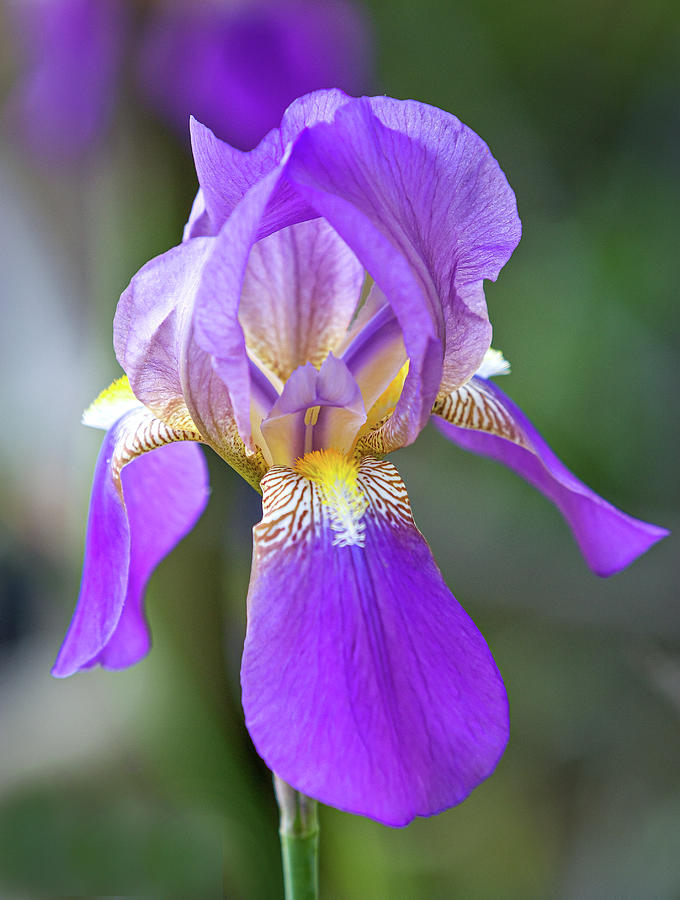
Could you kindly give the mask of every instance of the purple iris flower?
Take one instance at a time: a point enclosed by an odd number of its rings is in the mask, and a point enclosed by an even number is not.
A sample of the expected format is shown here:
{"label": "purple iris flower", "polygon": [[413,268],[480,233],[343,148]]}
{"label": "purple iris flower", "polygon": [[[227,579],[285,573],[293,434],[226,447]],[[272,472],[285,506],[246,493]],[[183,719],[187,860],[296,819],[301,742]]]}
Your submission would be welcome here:
{"label": "purple iris flower", "polygon": [[397,826],[455,805],[494,770],[508,739],[508,703],[503,683],[484,639],[448,589],[412,516],[405,486],[385,455],[414,441],[431,416],[455,443],[509,464],[555,502],[568,521],[590,566],[601,575],[620,570],[668,532],[626,516],[590,491],[561,464],[516,406],[488,378],[506,372],[508,363],[490,347],[491,333],[483,291],[483,279],[495,279],[520,239],[514,194],[483,141],[455,117],[425,104],[382,97],[355,99],[333,90],[314,93],[291,104],[280,125],[249,154],[235,150],[193,121],[193,149],[200,187],[182,244],[144,265],[120,299],[114,325],[116,355],[127,375],[102,394],[84,416],[85,423],[107,429],[95,474],[80,599],[53,673],[60,677],[97,664],[114,669],[136,662],[150,646],[141,597],[152,569],[195,523],[207,500],[206,468],[198,443],[207,444],[263,494],[263,518],[256,528],[241,679],[246,723],[257,750],[271,769],[299,791],[339,808]]}

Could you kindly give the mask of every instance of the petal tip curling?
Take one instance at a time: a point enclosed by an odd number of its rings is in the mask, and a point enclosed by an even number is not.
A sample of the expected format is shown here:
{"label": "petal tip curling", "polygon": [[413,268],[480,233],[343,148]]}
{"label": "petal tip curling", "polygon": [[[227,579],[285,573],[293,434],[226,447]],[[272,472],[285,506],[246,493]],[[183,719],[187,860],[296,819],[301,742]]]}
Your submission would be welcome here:
{"label": "petal tip curling", "polygon": [[624,569],[670,532],[665,529],[629,516],[606,501],[581,481],[562,463],[521,410],[491,381],[475,376],[465,385],[435,405],[433,418],[439,431],[460,447],[496,460],[513,469],[554,503],[566,520],[589,567],[600,577],[608,577]]}

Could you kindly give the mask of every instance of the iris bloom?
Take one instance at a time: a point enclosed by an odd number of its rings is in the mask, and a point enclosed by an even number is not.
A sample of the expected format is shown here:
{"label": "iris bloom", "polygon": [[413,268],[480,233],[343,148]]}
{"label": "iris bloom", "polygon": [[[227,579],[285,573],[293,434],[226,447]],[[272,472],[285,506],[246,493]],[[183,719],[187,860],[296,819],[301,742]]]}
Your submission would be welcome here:
{"label": "iris bloom", "polygon": [[195,523],[207,499],[206,469],[198,444],[205,443],[262,493],[263,517],[256,527],[241,677],[247,729],[265,763],[291,786],[325,803],[396,826],[456,804],[493,771],[508,739],[508,707],[504,686],[484,639],[448,589],[412,516],[405,486],[385,454],[413,442],[432,415],[453,442],[509,464],[553,500],[567,519],[591,568],[603,576],[623,568],[667,532],[622,514],[589,490],[561,464],[516,406],[488,378],[508,369],[501,355],[493,351],[482,280],[495,279],[521,237],[514,194],[483,141],[453,116],[419,102],[348,97],[338,90],[304,96],[287,110],[281,125],[248,154],[233,150],[199,123],[192,123],[193,149],[200,187],[182,244],[143,266],[121,298],[114,323],[116,355],[126,373],[85,414],[84,423],[107,429],[95,473],[80,599],[53,673],[61,677],[97,664],[114,669],[136,662],[150,646],[141,597],[153,567]]}

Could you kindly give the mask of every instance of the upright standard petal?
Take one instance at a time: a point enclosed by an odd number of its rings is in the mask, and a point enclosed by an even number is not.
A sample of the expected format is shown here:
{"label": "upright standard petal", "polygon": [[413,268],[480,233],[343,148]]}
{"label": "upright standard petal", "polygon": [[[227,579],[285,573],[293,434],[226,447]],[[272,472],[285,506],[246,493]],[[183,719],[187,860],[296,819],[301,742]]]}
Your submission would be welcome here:
{"label": "upright standard petal", "polygon": [[505,463],[554,502],[566,519],[589,566],[596,574],[607,577],[623,569],[658,541],[669,534],[667,530],[628,516],[601,498],[578,479],[564,466],[519,408],[492,381],[476,376],[464,386],[435,405],[433,420],[444,435],[463,448]]}
{"label": "upright standard petal", "polygon": [[211,358],[212,367],[227,388],[237,429],[246,446],[252,450],[250,368],[243,329],[239,320],[239,308],[247,264],[255,241],[263,213],[280,180],[287,156],[280,164],[248,191],[214,239],[211,254],[202,270],[200,285],[196,295],[191,324],[191,337]]}
{"label": "upright standard petal", "polygon": [[239,315],[249,350],[266,370],[284,382],[297,367],[310,362],[318,368],[344,337],[357,307],[364,278],[364,269],[347,246],[325,221],[318,219],[290,226],[254,244],[248,262],[240,300]]}
{"label": "upright standard petal", "polygon": [[[396,410],[394,428],[415,400],[409,387],[420,373],[422,349],[418,345],[433,328],[445,348],[439,382],[448,390],[460,385],[475,372],[489,346],[491,334],[482,287],[484,278],[495,278],[519,240],[520,228],[514,196],[501,170],[480,138],[453,116],[420,103],[379,98],[353,100],[338,109],[331,124],[320,123],[303,132],[295,144],[287,175],[303,198],[332,224],[367,268],[392,305],[402,327],[411,366],[402,401]],[[396,258],[408,272],[405,276],[396,267]]]}
{"label": "upright standard petal", "polygon": [[186,355],[190,350],[187,339],[195,299],[205,263],[214,247],[214,240],[202,238],[182,244],[151,260],[135,275],[119,300],[114,321],[114,347],[118,361],[127,374],[136,397],[168,424],[181,428],[194,427],[185,401],[183,380],[186,376]]}
{"label": "upright standard petal", "polygon": [[400,136],[396,139],[401,167],[405,173],[426,171],[430,176],[393,193],[391,201],[402,208],[401,219],[412,240],[425,246],[431,274],[444,310],[446,325],[446,350],[443,368],[442,387],[447,392],[465,381],[479,365],[481,348],[489,349],[486,338],[489,334],[483,279],[495,280],[520,241],[521,227],[514,193],[499,165],[482,139],[453,115],[430,105],[411,100],[399,101],[387,96],[367,99],[373,113],[384,126]]}
{"label": "upright standard petal", "polygon": [[[443,323],[440,315],[429,302],[423,286],[404,255],[382,232],[379,226],[362,210],[341,196],[343,177],[351,182],[353,175],[345,171],[340,173],[340,181],[332,188],[319,188],[301,183],[306,177],[294,156],[287,171],[296,183],[296,189],[312,203],[353,250],[388,300],[402,329],[406,352],[410,360],[409,376],[390,424],[390,437],[385,441],[387,451],[412,443],[423,428],[439,388],[443,355]],[[325,161],[316,156],[314,163],[305,160],[305,172],[318,164],[322,179],[329,171]],[[365,173],[363,185],[369,193],[373,191],[373,181],[367,182]],[[300,145],[304,146],[302,137],[293,153]]]}
{"label": "upright standard petal", "polygon": [[[279,165],[288,145],[306,127],[320,121],[331,121],[336,110],[351,98],[338,89],[314,92],[293,102],[285,113],[279,129],[273,129],[251,152],[243,152],[222,141],[208,128],[192,117],[190,125],[192,148],[201,194],[202,215],[192,215],[193,225],[186,233],[185,238],[207,234],[217,234],[237,205],[251,188]],[[262,237],[282,226],[279,206],[295,205],[298,221],[318,215],[300,199],[296,200],[291,189],[284,187],[279,203],[271,204],[260,224],[258,236]]]}
{"label": "upright standard petal", "polygon": [[54,676],[64,677],[97,664],[114,670],[136,663],[149,649],[150,641],[143,608],[143,596],[149,577],[159,562],[191,529],[204,509],[208,496],[207,468],[200,448],[194,444],[169,442],[195,439],[190,435],[170,429],[138,404],[114,423],[106,435],[96,464],[86,539],[84,565],[79,598],[72,621],[53,668]]}
{"label": "upright standard petal", "polygon": [[367,458],[360,465],[336,453],[312,453],[292,469],[275,467],[262,479],[264,517],[254,531],[254,562],[248,599],[248,625],[242,669],[243,702],[248,730],[266,764],[295,788],[330,805],[395,826],[406,825],[415,815],[429,816],[459,802],[494,769],[508,738],[507,700],[503,684],[484,639],[446,587],[424,539],[415,526],[404,486],[392,465]]}
{"label": "upright standard petal", "polygon": [[170,428],[185,431],[206,442],[256,488],[264,469],[264,461],[254,455],[249,456],[238,432],[228,388],[213,367],[211,355],[196,341],[193,321],[196,299],[206,264],[218,244],[214,238],[196,238],[172,249],[147,263],[135,276],[119,301],[114,324],[114,344],[118,360],[127,373],[136,397]]}

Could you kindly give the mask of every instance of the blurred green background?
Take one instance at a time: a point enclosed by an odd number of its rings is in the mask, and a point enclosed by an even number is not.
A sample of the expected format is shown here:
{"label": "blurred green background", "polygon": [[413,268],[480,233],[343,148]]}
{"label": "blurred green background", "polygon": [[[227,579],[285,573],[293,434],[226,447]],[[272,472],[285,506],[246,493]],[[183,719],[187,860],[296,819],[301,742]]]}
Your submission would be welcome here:
{"label": "blurred green background", "polygon": [[[0,543],[0,896],[12,900],[45,896],[221,897],[249,900],[282,897],[276,811],[269,778],[243,727],[238,678],[250,560],[250,526],[258,520],[258,497],[215,457],[210,459],[213,496],[201,523],[154,575],[147,597],[155,648],[142,664],[117,674],[97,670],[57,682],[48,674],[77,595],[90,480],[100,436],[78,425],[81,410],[118,372],[110,345],[114,302],[143,262],[178,242],[196,185],[187,151],[131,100],[121,104],[106,143],[86,164],[59,176],[35,169],[5,133],[0,151],[2,334]],[[513,363],[513,374],[502,383],[577,475],[628,513],[678,529],[678,271],[680,224],[680,13],[675,0],[615,4],[604,0],[454,3],[436,0],[366,0],[377,49],[375,92],[428,101],[455,113],[487,141],[517,194],[525,234],[511,261],[487,294],[497,345]],[[461,806],[399,832],[329,809],[321,811],[323,900],[364,898],[498,900],[671,900],[680,896],[680,620],[677,538],[671,537],[622,574],[603,582],[588,572],[560,516],[539,494],[493,462],[470,457],[428,428],[416,445],[395,455],[417,517],[450,586],[485,634],[509,689],[512,739],[496,773]],[[0,78],[8,90],[15,75],[15,49],[3,30]]]}

